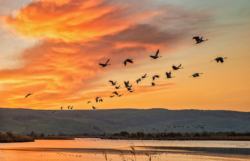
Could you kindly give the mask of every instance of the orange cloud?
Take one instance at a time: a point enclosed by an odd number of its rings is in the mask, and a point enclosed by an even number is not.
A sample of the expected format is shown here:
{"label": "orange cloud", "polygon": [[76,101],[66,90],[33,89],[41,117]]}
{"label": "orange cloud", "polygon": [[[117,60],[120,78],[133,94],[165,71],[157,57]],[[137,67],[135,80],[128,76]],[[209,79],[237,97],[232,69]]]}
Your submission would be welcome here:
{"label": "orange cloud", "polygon": [[[165,49],[186,35],[190,28],[186,26],[185,32],[181,32],[177,29],[169,29],[165,30],[157,26],[162,23],[153,20],[159,18],[171,21],[173,20],[167,16],[167,10],[171,9],[171,6],[162,9],[156,10],[152,8],[145,9],[141,6],[125,5],[121,3],[111,3],[108,1],[98,0],[94,1],[90,0],[66,0],[62,1],[56,0],[39,0],[21,8],[16,17],[7,16],[6,23],[10,29],[16,33],[29,37],[44,37],[43,41],[34,46],[23,51],[21,59],[25,62],[23,67],[16,69],[6,69],[0,70],[0,82],[4,88],[0,91],[2,101],[0,106],[25,107],[35,108],[44,107],[51,107],[58,103],[69,103],[82,101],[96,95],[108,96],[104,87],[100,89],[88,80],[98,80],[103,78],[96,75],[104,72],[98,64],[100,62],[106,62],[109,57],[113,70],[122,67],[121,62],[129,56],[135,58],[139,61],[143,60],[146,53],[154,53],[157,48]],[[183,21],[187,24],[197,22],[202,16],[197,18],[196,14],[191,13],[177,9],[176,14],[181,16],[175,22]],[[22,98],[28,93],[35,93],[32,99],[26,99]],[[146,89],[139,89],[139,93],[153,91]],[[157,86],[154,90],[161,90]],[[188,14],[188,16],[183,16],[183,13]],[[111,70],[111,68],[105,68],[105,70]],[[185,25],[180,28],[185,28]]]}

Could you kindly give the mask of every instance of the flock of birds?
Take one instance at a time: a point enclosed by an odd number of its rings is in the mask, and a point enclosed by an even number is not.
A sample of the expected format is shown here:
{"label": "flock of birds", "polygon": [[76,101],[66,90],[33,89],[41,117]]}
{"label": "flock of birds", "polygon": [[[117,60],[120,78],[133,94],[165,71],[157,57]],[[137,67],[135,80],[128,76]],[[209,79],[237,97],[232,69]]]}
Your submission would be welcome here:
{"label": "flock of birds", "polygon": [[[182,69],[181,64],[177,66],[173,65],[171,70],[170,71],[165,73],[166,75],[166,79],[175,78],[170,74],[172,74],[171,71],[175,71],[181,69]],[[125,88],[131,93],[135,91],[136,90],[132,89],[132,84],[129,83],[129,81],[124,81]],[[192,38],[196,40],[196,44],[198,44],[208,40],[209,39],[203,40],[203,37],[202,37],[197,36]],[[120,84],[118,87],[117,81],[110,80],[108,81],[112,84],[110,85],[115,87],[115,89],[119,89],[121,88]],[[214,61],[222,63],[225,61],[223,60],[228,58],[226,57],[218,57],[213,60],[210,62]],[[155,54],[156,55],[151,55],[149,56],[153,59],[152,60],[159,58],[163,56],[159,56],[159,48]],[[158,77],[159,79],[160,75],[156,75],[152,76],[152,78],[153,82],[151,83],[151,87],[152,86],[158,85],[154,82]],[[110,96],[110,98],[113,98],[115,96],[120,97],[124,94],[120,94],[116,91],[114,91]],[[147,73],[146,73],[138,79],[136,81],[137,84],[147,77]],[[123,63],[125,67],[128,63],[134,63],[132,59],[126,59]],[[105,62],[107,63],[99,63],[100,66],[105,67],[112,64],[109,64],[109,59]],[[95,102],[97,103],[99,102],[103,102],[103,99],[99,96],[95,98]],[[199,77],[199,76],[204,73],[195,73],[190,76],[191,77],[195,77],[193,78]],[[30,93],[25,96],[25,98],[26,98],[34,94],[32,93]],[[68,109],[71,110],[73,109],[73,106],[68,106]],[[92,107],[94,110],[99,108],[92,105]],[[87,104],[91,103],[91,101],[88,101]],[[63,105],[61,108],[62,111],[63,107]],[[53,113],[55,112],[54,110]]]}

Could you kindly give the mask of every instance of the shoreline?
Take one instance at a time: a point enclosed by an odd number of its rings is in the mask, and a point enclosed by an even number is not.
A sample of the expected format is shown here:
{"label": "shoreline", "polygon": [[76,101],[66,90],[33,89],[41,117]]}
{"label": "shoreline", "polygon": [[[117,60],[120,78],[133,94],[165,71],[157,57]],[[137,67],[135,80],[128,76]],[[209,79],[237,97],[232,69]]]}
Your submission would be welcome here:
{"label": "shoreline", "polygon": [[232,136],[224,134],[211,134],[207,133],[206,135],[187,134],[175,133],[164,133],[150,134],[134,133],[123,135],[125,136],[119,135],[111,135],[107,136],[99,135],[64,135],[60,136],[56,135],[51,136],[51,135],[45,136],[47,135],[29,134],[23,135],[19,134],[15,134],[8,132],[6,133],[0,133],[0,143],[29,142],[33,142],[36,140],[75,140],[75,138],[96,138],[106,140],[156,140],[177,141],[228,141],[250,141],[250,136],[239,135],[237,136]]}

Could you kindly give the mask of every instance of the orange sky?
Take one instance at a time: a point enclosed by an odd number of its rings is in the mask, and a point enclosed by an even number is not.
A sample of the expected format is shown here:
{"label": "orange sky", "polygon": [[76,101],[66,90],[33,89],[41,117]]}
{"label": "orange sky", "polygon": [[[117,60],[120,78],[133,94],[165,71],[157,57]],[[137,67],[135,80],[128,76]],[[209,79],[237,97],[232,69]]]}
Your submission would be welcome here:
{"label": "orange sky", "polygon": [[[0,68],[0,92],[1,98],[0,107],[43,109],[58,109],[62,106],[73,105],[75,109],[91,109],[92,104],[100,109],[127,108],[136,108],[140,109],[151,108],[186,109],[225,110],[250,111],[250,79],[249,70],[250,64],[249,31],[250,23],[248,19],[250,14],[246,6],[250,6],[248,0],[239,3],[232,1],[223,1],[226,3],[204,2],[191,1],[190,5],[178,0],[173,3],[169,1],[163,2],[159,0],[153,4],[149,1],[142,1],[94,0],[43,0],[35,1],[27,0],[25,5],[17,1],[11,4],[3,0],[0,9],[0,22],[2,31],[0,33],[0,48],[3,53],[1,58],[3,62]],[[135,93],[130,93],[124,88],[118,91],[124,95],[119,98],[109,98],[110,93],[115,90],[108,81],[114,80],[124,87],[123,80],[130,81],[135,89]],[[172,72],[174,79],[165,79],[165,72],[171,70],[171,66],[182,63],[184,69]],[[192,36],[202,36],[210,40],[196,46]],[[224,64],[218,64],[210,61],[219,56],[228,57]],[[162,58],[155,60],[150,60],[149,54],[154,54],[159,48]],[[94,102],[96,96],[102,97],[105,102],[89,104],[85,103],[90,100]],[[154,82],[158,85],[151,88],[152,77],[155,73],[162,76]],[[150,76],[137,85],[134,81],[146,73]],[[126,58],[131,58],[136,62],[125,67],[122,63]],[[99,62],[105,62],[110,59],[110,66],[103,68],[99,66]],[[189,78],[189,76],[197,72],[205,73],[198,78]],[[28,93],[35,93],[27,99],[23,97]]]}

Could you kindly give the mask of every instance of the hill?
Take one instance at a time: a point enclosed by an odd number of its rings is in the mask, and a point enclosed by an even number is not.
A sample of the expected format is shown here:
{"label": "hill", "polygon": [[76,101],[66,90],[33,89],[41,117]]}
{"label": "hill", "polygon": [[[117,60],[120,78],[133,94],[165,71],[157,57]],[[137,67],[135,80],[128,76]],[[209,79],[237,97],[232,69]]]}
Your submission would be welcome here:
{"label": "hill", "polygon": [[[19,109],[0,108],[0,132],[11,132],[23,134],[29,133],[33,131],[37,133],[52,134],[58,134],[62,133],[67,134],[84,134],[86,133],[91,134],[114,133],[122,131],[135,132],[139,131],[150,132],[200,132],[204,130],[211,132],[225,132],[229,131],[244,132],[250,129],[250,112],[222,111],[185,110],[150,109],[146,110],[132,109],[97,110],[58,110],[54,114],[52,110],[41,110]],[[204,129],[199,128],[195,128],[197,125],[204,126]],[[176,128],[172,128],[175,124]],[[171,128],[166,127],[171,125]],[[178,126],[185,126],[183,127],[176,127]]]}

